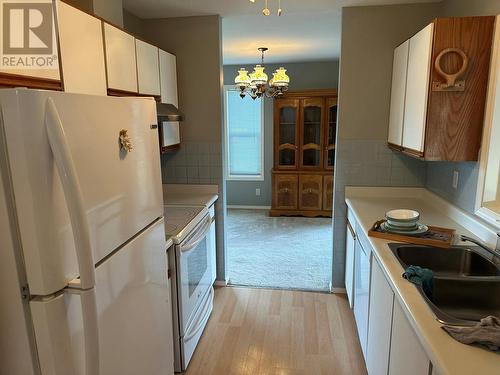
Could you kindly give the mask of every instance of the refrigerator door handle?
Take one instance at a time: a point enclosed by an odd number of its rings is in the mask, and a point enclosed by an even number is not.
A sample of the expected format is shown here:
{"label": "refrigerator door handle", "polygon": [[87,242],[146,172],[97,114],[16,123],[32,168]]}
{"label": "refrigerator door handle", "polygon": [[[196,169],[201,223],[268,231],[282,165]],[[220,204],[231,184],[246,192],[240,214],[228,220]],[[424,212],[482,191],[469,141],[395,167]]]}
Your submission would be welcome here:
{"label": "refrigerator door handle", "polygon": [[53,99],[49,97],[46,104],[45,123],[50,145],[61,180],[64,194],[69,213],[74,238],[80,278],[80,283],[82,298],[82,307],[84,331],[85,365],[87,375],[99,375],[99,360],[98,319],[94,287],[95,283],[95,271],[90,240],[90,233],[83,202],[83,197],[73,160],[62,123]]}

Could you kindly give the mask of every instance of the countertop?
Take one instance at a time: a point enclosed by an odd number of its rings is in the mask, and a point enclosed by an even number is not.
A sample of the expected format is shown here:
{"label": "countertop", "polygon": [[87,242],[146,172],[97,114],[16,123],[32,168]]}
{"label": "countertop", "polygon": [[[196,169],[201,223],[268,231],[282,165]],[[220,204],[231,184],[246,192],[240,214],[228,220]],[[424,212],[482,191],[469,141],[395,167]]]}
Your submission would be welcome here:
{"label": "countertop", "polygon": [[179,184],[163,184],[163,196],[165,205],[201,206],[205,206],[208,208],[216,202],[218,198],[218,185],[201,185]]}
{"label": "countertop", "polygon": [[[425,189],[387,188],[346,188],[346,203],[353,213],[372,246],[374,256],[382,266],[385,274],[410,323],[415,331],[422,345],[438,374],[443,375],[457,375],[464,374],[485,375],[500,374],[500,355],[475,347],[462,344],[454,340],[444,331],[432,312],[414,285],[410,283],[401,277],[404,270],[387,245],[390,241],[367,236],[368,231],[376,220],[382,219],[388,210],[396,208],[410,208],[421,212],[421,222],[426,224],[456,229],[458,234],[473,235],[447,214],[455,209],[445,210],[442,201],[429,192],[420,193]],[[491,298],[500,298],[496,295]]]}
{"label": "countertop", "polygon": [[167,250],[171,248],[169,247],[172,247],[173,243],[174,244],[172,239],[169,237],[168,239],[167,237],[166,244],[166,248]]}

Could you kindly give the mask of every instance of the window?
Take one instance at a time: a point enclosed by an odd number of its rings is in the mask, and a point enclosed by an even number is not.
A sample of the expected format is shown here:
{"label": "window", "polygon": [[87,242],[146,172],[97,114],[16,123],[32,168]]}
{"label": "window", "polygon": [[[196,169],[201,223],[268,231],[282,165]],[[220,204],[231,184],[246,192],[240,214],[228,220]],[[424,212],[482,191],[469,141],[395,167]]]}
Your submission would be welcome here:
{"label": "window", "polygon": [[476,213],[491,224],[500,228],[500,149],[498,146],[500,143],[500,44],[496,43],[494,50],[490,78],[489,89],[483,134],[483,140],[481,152],[478,184],[476,206]]}
{"label": "window", "polygon": [[225,92],[225,110],[227,163],[227,179],[232,180],[263,180],[263,103],[262,99],[253,100],[247,96],[243,99],[240,98],[239,91],[228,88]]}

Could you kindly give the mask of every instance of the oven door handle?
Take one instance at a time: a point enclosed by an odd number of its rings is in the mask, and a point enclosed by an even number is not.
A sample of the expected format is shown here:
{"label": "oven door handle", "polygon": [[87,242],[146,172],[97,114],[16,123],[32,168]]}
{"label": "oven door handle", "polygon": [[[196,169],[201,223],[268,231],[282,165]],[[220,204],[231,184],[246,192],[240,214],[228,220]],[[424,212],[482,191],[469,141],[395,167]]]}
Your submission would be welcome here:
{"label": "oven door handle", "polygon": [[188,252],[193,249],[205,238],[208,233],[210,229],[211,223],[211,219],[208,215],[202,228],[198,229],[195,233],[195,236],[197,232],[201,232],[201,234],[193,237],[195,237],[193,241],[180,246],[180,249],[182,253]]}
{"label": "oven door handle", "polygon": [[206,322],[210,316],[209,311],[210,307],[213,303],[214,295],[214,289],[210,287],[210,295],[206,302],[205,301],[205,305],[203,308],[203,314],[201,314],[197,323],[191,331],[191,332],[183,337],[183,341],[185,342],[190,340],[191,339],[199,332],[201,328],[203,328]]}

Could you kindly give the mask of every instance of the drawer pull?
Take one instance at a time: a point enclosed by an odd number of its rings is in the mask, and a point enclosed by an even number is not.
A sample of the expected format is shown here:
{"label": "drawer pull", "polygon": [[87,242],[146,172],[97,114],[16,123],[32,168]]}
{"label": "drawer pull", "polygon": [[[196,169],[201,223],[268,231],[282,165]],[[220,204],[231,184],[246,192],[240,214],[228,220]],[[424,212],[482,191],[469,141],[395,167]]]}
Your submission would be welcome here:
{"label": "drawer pull", "polygon": [[285,194],[289,192],[291,190],[288,188],[283,188],[279,190],[279,193],[285,193]]}

